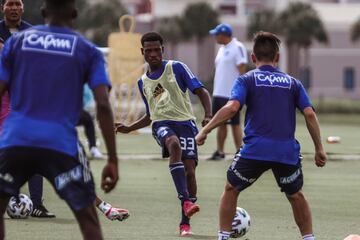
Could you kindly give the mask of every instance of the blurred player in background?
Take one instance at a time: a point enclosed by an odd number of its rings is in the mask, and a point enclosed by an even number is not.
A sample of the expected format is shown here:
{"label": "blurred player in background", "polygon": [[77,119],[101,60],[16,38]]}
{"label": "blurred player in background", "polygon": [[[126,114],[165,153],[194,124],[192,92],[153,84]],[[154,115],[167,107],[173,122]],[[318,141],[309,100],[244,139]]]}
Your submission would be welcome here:
{"label": "blurred player in background", "polygon": [[255,35],[254,40],[252,59],[257,68],[239,77],[236,81],[229,101],[200,132],[196,137],[197,144],[202,145],[210,131],[232,117],[242,106],[247,105],[245,124],[245,130],[244,147],[236,154],[233,162],[227,172],[227,182],[220,203],[220,229],[217,240],[227,240],[232,230],[232,223],[235,213],[239,193],[251,185],[266,171],[271,168],[278,185],[285,194],[291,204],[295,220],[304,240],[314,240],[311,212],[309,205],[302,191],[303,177],[300,154],[300,145],[295,138],[296,109],[300,110],[303,114],[315,147],[315,166],[322,167],[326,164],[327,157],[321,142],[319,123],[311,103],[301,82],[282,72],[278,69],[280,40],[274,34],[266,32],[260,32]]}
{"label": "blurred player in background", "polygon": [[[1,9],[4,16],[4,19],[0,21],[0,36],[5,42],[13,34],[31,27],[32,26],[21,18],[24,12],[24,5],[22,0],[2,0]],[[44,206],[42,197],[43,191],[43,180],[42,176],[36,175],[29,179],[28,185],[29,189],[30,197],[33,203],[33,210],[31,214],[32,217],[47,218],[52,218],[56,215],[50,212],[49,212],[45,206]],[[9,93],[7,91],[4,95],[1,100],[0,129],[2,128],[3,121],[8,115],[10,111]]]}
{"label": "blurred player in background", "polygon": [[78,138],[76,132],[76,126],[82,106],[83,86],[86,81],[94,93],[96,103],[97,115],[104,138],[108,154],[108,161],[103,170],[101,188],[106,192],[110,192],[115,187],[118,180],[118,159],[117,159],[113,117],[109,99],[109,90],[110,84],[105,71],[105,63],[102,53],[91,43],[77,33],[71,30],[73,22],[77,15],[75,7],[75,0],[45,0],[42,12],[46,25],[36,26],[12,36],[6,43],[3,49],[0,64],[0,89],[1,97],[9,87],[12,110],[4,122],[3,131],[0,138],[0,182],[0,239],[4,239],[5,231],[3,215],[10,197],[18,194],[21,187],[31,176],[38,174],[47,178],[53,186],[60,197],[65,200],[73,212],[79,224],[84,239],[103,239],[99,221],[96,212],[95,204],[96,197],[93,179],[87,162],[78,143]]}
{"label": "blurred player in background", "polygon": [[93,118],[88,110],[88,109],[92,104],[94,100],[93,94],[92,94],[91,90],[87,84],[85,84],[84,89],[83,104],[83,108],[80,114],[80,116],[78,126],[84,126],[85,134],[88,141],[89,150],[90,154],[90,157],[94,159],[103,159],[103,155],[97,147],[96,144],[96,133],[95,126]]}
{"label": "blurred player in background", "polygon": [[158,33],[150,32],[143,35],[141,41],[142,47],[141,51],[149,67],[148,71],[144,74],[138,82],[139,90],[142,96],[146,106],[146,113],[142,118],[128,126],[118,123],[115,126],[116,132],[127,133],[147,126],[152,123],[153,135],[162,148],[163,157],[169,157],[169,169],[173,179],[181,203],[182,215],[182,219],[180,223],[180,236],[187,236],[192,235],[190,224],[190,217],[201,209],[195,204],[196,200],[197,188],[195,174],[195,170],[198,160],[197,148],[194,137],[198,131],[195,124],[195,118],[193,113],[189,96],[189,91],[198,96],[204,109],[204,119],[202,123],[204,126],[211,118],[211,100],[208,92],[201,83],[194,75],[185,64],[177,61],[167,60],[163,60],[163,39]]}
{"label": "blurred player in background", "polygon": [[[215,61],[215,70],[213,94],[213,115],[226,104],[230,97],[232,87],[238,76],[246,72],[246,65],[248,60],[246,47],[234,37],[232,29],[229,24],[222,23],[208,33],[214,36],[217,43],[222,45],[218,51]],[[231,119],[217,128],[217,149],[208,160],[221,160],[225,158],[224,146],[227,135],[227,125],[231,126],[232,133],[236,150],[239,150],[242,144],[242,131],[240,123],[240,111],[238,111]]]}

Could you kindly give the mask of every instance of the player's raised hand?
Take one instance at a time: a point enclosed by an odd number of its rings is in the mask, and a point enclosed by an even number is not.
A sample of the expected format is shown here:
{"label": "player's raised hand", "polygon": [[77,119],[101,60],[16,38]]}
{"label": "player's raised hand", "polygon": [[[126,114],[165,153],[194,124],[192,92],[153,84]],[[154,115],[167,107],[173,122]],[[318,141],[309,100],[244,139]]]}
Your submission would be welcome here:
{"label": "player's raised hand", "polygon": [[101,188],[105,191],[103,192],[107,193],[113,190],[116,185],[119,178],[118,173],[118,169],[117,164],[110,162],[108,164],[104,166],[102,173],[101,184]]}
{"label": "player's raised hand", "polygon": [[327,160],[327,156],[325,152],[322,150],[318,151],[316,151],[315,156],[315,162],[316,166],[321,167],[325,166]]}
{"label": "player's raised hand", "polygon": [[199,146],[204,144],[207,137],[207,134],[203,133],[203,131],[201,131],[195,136],[195,140],[197,144],[198,146],[199,144]]}
{"label": "player's raised hand", "polygon": [[125,133],[125,134],[130,132],[130,131],[129,127],[125,125],[122,123],[115,123],[114,129],[115,127],[115,133],[121,132],[119,133]]}

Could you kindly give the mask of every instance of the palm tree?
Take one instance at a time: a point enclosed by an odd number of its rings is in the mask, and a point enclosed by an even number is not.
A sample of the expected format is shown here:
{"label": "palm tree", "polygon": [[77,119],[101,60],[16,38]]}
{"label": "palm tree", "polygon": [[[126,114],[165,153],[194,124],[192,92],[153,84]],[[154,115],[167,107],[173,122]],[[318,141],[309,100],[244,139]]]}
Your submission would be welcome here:
{"label": "palm tree", "polygon": [[360,38],[360,17],[351,27],[350,34],[351,32],[351,40],[354,42],[358,41]]}
{"label": "palm tree", "polygon": [[170,49],[169,59],[172,59],[176,57],[176,47],[179,42],[183,40],[182,30],[181,25],[181,20],[179,16],[174,16],[172,17],[168,17],[160,18],[156,24],[155,29],[164,37],[165,41],[169,43]]}
{"label": "palm tree", "polygon": [[277,13],[273,10],[264,10],[253,13],[249,18],[249,22],[247,26],[247,37],[250,41],[252,39],[254,34],[259,31],[266,31],[274,33],[278,33],[279,31],[278,17]]}
{"label": "palm tree", "polygon": [[213,9],[210,5],[204,2],[201,2],[188,5],[183,14],[181,18],[182,33],[185,40],[190,39],[195,39],[197,43],[197,54],[198,58],[197,61],[197,65],[201,67],[198,68],[198,77],[207,79],[209,76],[209,72],[205,70],[205,68],[200,66],[204,65],[204,58],[214,58],[214,50],[209,51],[207,44],[203,42],[205,38],[209,36],[209,30],[213,29],[218,23],[218,15],[217,11]]}
{"label": "palm tree", "polygon": [[296,77],[299,77],[300,71],[299,54],[302,48],[304,51],[304,67],[308,69],[309,59],[309,52],[308,50],[314,39],[322,43],[328,43],[328,38],[324,26],[315,9],[309,4],[301,2],[295,2],[290,4],[284,11],[280,13],[278,22],[281,35],[285,38],[288,51],[288,69],[289,73]]}

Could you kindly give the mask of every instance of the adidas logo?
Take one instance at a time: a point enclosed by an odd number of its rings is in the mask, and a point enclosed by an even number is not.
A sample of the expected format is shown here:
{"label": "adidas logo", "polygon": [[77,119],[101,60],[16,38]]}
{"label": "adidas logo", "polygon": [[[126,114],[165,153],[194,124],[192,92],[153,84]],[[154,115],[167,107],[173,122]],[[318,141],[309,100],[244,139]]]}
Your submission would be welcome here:
{"label": "adidas logo", "polygon": [[195,153],[194,151],[190,151],[189,153],[188,151],[188,155],[192,156],[196,154]]}

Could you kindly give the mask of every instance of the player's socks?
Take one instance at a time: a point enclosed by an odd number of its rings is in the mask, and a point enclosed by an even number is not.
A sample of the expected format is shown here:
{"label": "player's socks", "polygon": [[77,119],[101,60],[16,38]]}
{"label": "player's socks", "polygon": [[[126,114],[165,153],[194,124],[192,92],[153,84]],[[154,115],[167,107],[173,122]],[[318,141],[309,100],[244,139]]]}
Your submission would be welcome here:
{"label": "player's socks", "polygon": [[179,198],[182,202],[189,199],[189,195],[187,189],[187,185],[185,172],[185,168],[183,163],[181,162],[177,163],[171,164],[169,166],[170,172],[172,176],[178,195]]}
{"label": "player's socks", "polygon": [[218,240],[228,240],[230,236],[230,232],[224,231],[219,231],[218,234]]}
{"label": "player's socks", "polygon": [[[181,225],[185,224],[190,225],[190,220],[185,214],[181,203],[181,211],[182,217],[180,225]],[[198,200],[197,199],[196,197],[192,198],[194,197],[190,197],[189,200],[194,203]]]}
{"label": "player's socks", "polygon": [[303,240],[315,240],[315,236],[312,234],[307,234],[309,235],[305,235],[301,238],[303,238]]}

